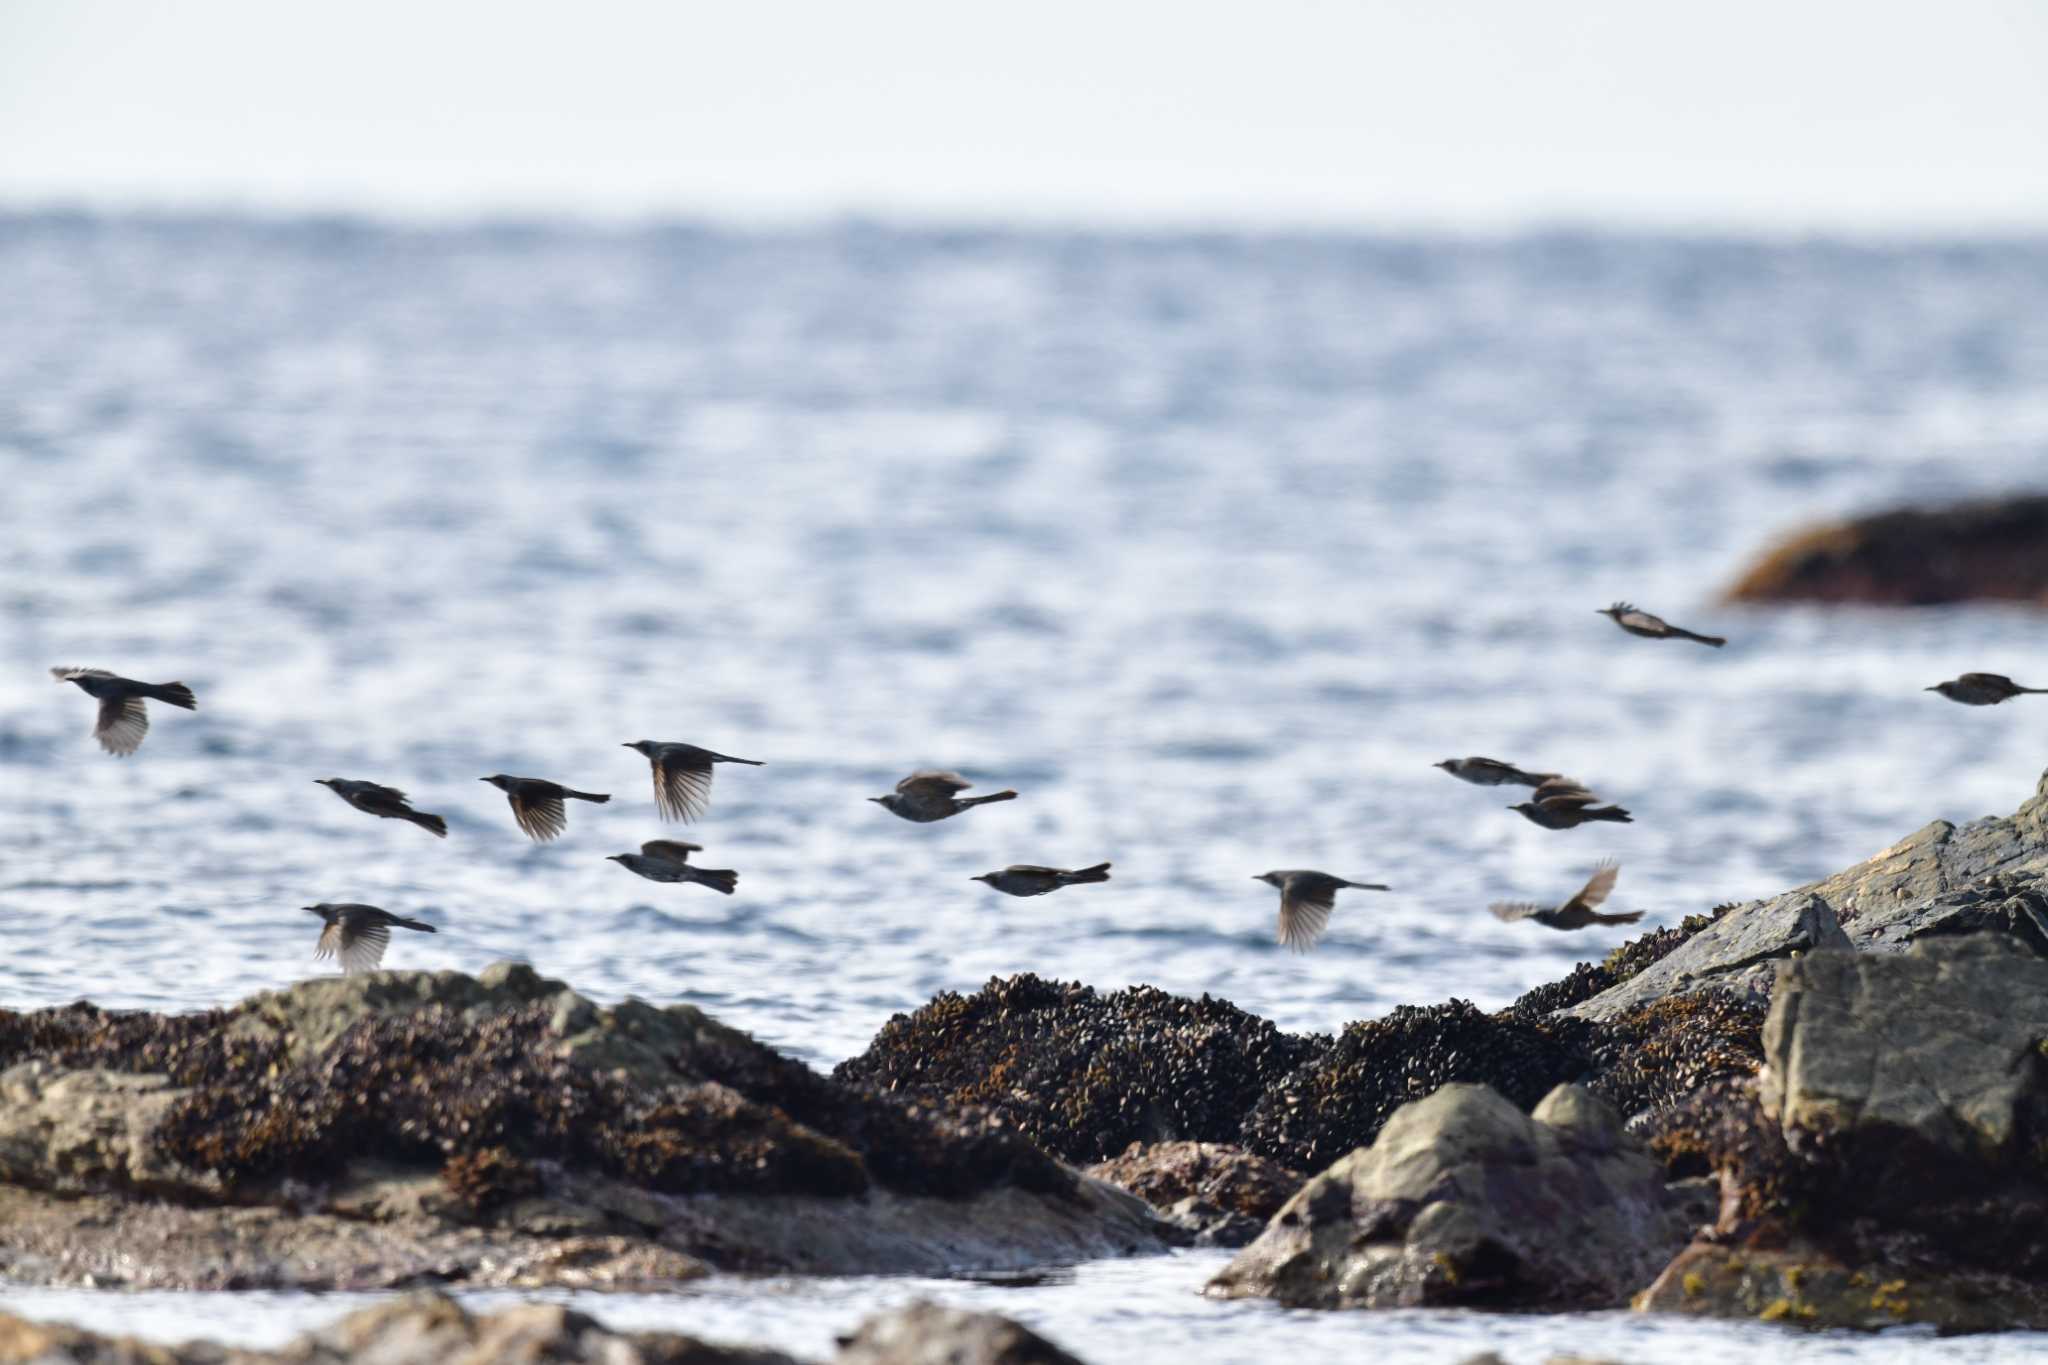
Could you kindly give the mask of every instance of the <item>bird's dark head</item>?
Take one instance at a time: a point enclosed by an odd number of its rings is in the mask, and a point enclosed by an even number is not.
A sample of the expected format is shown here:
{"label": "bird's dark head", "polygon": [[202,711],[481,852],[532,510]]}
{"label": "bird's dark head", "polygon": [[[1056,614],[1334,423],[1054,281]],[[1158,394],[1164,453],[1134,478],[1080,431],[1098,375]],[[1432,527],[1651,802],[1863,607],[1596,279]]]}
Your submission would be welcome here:
{"label": "bird's dark head", "polygon": [[624,744],[623,746],[641,753],[648,756],[654,744],[650,741],[642,740]]}
{"label": "bird's dark head", "polygon": [[867,800],[891,810],[895,809],[899,798],[893,793],[868,797]]}
{"label": "bird's dark head", "polygon": [[1444,770],[1454,772],[1457,770],[1458,760],[1452,759],[1447,759],[1431,765]]}
{"label": "bird's dark head", "polygon": [[630,855],[621,854],[619,855],[607,855],[607,860],[619,862],[625,864]]}
{"label": "bird's dark head", "polygon": [[1596,614],[1602,614],[1618,620],[1619,616],[1630,609],[1629,604],[1622,602],[1616,602],[1608,607],[1596,610]]}
{"label": "bird's dark head", "polygon": [[306,912],[314,914],[327,919],[333,907],[325,902],[320,904],[300,907]]}
{"label": "bird's dark head", "polygon": [[1526,814],[1540,809],[1534,802],[1525,801],[1507,806],[1506,808]]}
{"label": "bird's dark head", "polygon": [[502,790],[507,790],[512,779],[508,775],[499,774],[478,779],[491,784]]}
{"label": "bird's dark head", "polygon": [[1268,871],[1268,872],[1256,875],[1251,879],[1277,887],[1281,886],[1284,879],[1284,874],[1278,871]]}
{"label": "bird's dark head", "polygon": [[1952,681],[1931,686],[1922,690],[1937,692],[1945,696],[1952,696],[1955,685]]}
{"label": "bird's dark head", "polygon": [[996,874],[990,873],[988,874],[981,874],[971,877],[970,880],[980,882],[992,884]]}
{"label": "bird's dark head", "polygon": [[330,778],[325,779],[314,779],[315,785],[325,785],[332,788],[338,783],[340,779]]}

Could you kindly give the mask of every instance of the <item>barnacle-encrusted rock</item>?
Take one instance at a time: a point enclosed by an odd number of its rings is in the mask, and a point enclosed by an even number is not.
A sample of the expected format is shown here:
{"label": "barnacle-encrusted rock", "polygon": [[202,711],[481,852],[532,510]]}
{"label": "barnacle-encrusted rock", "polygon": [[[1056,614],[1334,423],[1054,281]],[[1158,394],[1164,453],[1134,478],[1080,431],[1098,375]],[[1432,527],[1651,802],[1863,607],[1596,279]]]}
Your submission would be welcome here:
{"label": "barnacle-encrusted rock", "polygon": [[[110,1014],[85,1006],[0,1017],[0,1180],[30,1192],[172,1195],[187,1205],[234,1203],[302,1208],[419,1227],[422,1237],[468,1223],[508,1238],[609,1236],[651,1238],[728,1266],[757,1269],[937,1271],[1156,1247],[1159,1228],[1137,1200],[1081,1177],[987,1115],[936,1111],[824,1077],[685,1005],[661,1010],[634,1000],[604,1010],[522,966],[503,965],[473,979],[458,973],[384,973],[320,980],[197,1016]],[[281,1244],[268,1262],[241,1242],[209,1260],[195,1209],[165,1240],[184,1245],[194,1281],[241,1277],[291,1285],[320,1261]],[[18,1220],[0,1229],[0,1273],[35,1221],[33,1200],[16,1200]],[[88,1229],[64,1264],[81,1276],[96,1262]]]}
{"label": "barnacle-encrusted rock", "polygon": [[1741,602],[1808,602],[1923,606],[1982,599],[2048,604],[2048,495],[2002,497],[1939,508],[1907,508],[1810,528],[1785,537],[1750,566],[1728,592],[1729,600]]}
{"label": "barnacle-encrusted rock", "polygon": [[1361,1308],[1461,1305],[1594,1308],[1619,1306],[1676,1253],[1709,1210],[1695,1189],[1668,1186],[1660,1164],[1622,1131],[1617,1113],[1587,1090],[1560,1085],[1528,1115],[1484,1086],[1453,1083],[1395,1112],[1371,1147],[1354,1150],[1308,1183],[1208,1287],[1220,1297],[1268,1296],[1294,1307]]}
{"label": "barnacle-encrusted rock", "polygon": [[1305,1180],[1302,1173],[1236,1146],[1201,1142],[1134,1143],[1117,1158],[1087,1168],[1087,1173],[1135,1193],[1165,1214],[1169,1221],[1189,1232],[1195,1245],[1234,1246],[1249,1242]]}
{"label": "barnacle-encrusted rock", "polygon": [[834,1077],[943,1104],[984,1106],[1068,1161],[1089,1162],[1105,1160],[1138,1141],[1237,1141],[1241,1120],[1268,1087],[1328,1043],[1325,1039],[1292,1036],[1222,1000],[1176,997],[1146,986],[1107,994],[1026,974],[992,981],[972,997],[945,993],[911,1014],[892,1017],[866,1051],[838,1067]]}

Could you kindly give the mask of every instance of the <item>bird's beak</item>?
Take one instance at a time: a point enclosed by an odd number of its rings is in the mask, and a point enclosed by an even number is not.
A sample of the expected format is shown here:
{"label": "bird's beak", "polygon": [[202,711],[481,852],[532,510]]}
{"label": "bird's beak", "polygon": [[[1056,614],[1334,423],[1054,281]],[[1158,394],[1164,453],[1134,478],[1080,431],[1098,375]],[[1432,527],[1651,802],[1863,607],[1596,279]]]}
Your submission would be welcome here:
{"label": "bird's beak", "polygon": [[1938,686],[1931,686],[1923,689],[1929,691],[1937,691],[1939,690]]}
{"label": "bird's beak", "polygon": [[631,743],[623,743],[621,747],[626,747],[630,749],[635,748],[635,744]]}
{"label": "bird's beak", "polygon": [[476,780],[488,782],[491,779],[487,778],[480,778]]}
{"label": "bird's beak", "polygon": [[881,797],[870,797],[866,800],[876,803],[881,803],[884,799]]}
{"label": "bird's beak", "polygon": [[619,861],[623,861],[624,855],[608,855],[606,860]]}

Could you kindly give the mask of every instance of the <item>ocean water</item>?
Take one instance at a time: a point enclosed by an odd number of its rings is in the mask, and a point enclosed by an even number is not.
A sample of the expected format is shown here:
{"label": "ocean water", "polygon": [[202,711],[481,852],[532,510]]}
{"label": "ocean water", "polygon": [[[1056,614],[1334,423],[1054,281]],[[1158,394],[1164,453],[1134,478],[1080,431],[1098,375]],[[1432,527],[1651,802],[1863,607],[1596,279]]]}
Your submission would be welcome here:
{"label": "ocean water", "polygon": [[[1224,996],[1291,1029],[1316,1030],[1453,995],[1495,1007],[1619,941],[1493,921],[1491,899],[1563,899],[1606,856],[1623,865],[1611,908],[1646,911],[1646,926],[1832,873],[1926,823],[2010,811],[2048,767],[2048,703],[1966,710],[1920,689],[1973,668],[2048,686],[2045,618],[2016,609],[1738,611],[1718,594],[1761,545],[1812,518],[2048,485],[2048,240],[1851,243],[1548,234],[1463,239],[907,230],[859,222],[786,230],[0,216],[0,1003],[202,1008],[314,974],[312,901],[364,900],[439,926],[392,943],[387,966],[470,969],[515,956],[597,998],[693,1002],[822,1067],[860,1050],[891,1014],[1008,972]],[[1205,1304],[1184,1258],[1081,1270],[1043,1295],[1056,1333],[1139,1292],[1192,1360],[1225,1321],[1313,1341],[1356,1330],[1399,1359],[1406,1330]],[[1634,824],[1545,832],[1429,764],[1473,752],[1576,775],[1635,812]],[[116,761],[90,740],[91,701],[46,674],[61,663],[192,685],[198,713],[158,706],[140,754]],[[686,829],[657,821],[637,738],[689,740],[766,765],[719,770],[707,819]],[[1276,895],[1252,875],[1302,865],[1395,887],[1345,895],[1320,950],[1297,958],[1272,942]],[[862,800],[918,765],[948,765],[1019,800],[919,827]],[[506,771],[614,794],[547,847],[528,843],[483,775]],[[604,858],[666,833],[741,874],[737,896],[640,881]],[[855,1300],[904,1285],[720,1282],[719,1294],[847,1328]],[[357,814],[311,781],[329,775],[389,782],[448,819],[450,838]],[[1113,882],[1014,901],[968,879],[1014,861],[1076,866],[1107,859]],[[1722,1330],[1604,1318],[1638,1361],[1754,1348]],[[1620,597],[1732,640],[1725,650],[1629,638],[1593,612]],[[204,1308],[208,1330],[255,1338],[333,1306]],[[1885,1358],[1883,1337],[1828,1345],[1829,1358]],[[1571,1319],[1484,1320],[1488,1332],[1544,1332]]]}

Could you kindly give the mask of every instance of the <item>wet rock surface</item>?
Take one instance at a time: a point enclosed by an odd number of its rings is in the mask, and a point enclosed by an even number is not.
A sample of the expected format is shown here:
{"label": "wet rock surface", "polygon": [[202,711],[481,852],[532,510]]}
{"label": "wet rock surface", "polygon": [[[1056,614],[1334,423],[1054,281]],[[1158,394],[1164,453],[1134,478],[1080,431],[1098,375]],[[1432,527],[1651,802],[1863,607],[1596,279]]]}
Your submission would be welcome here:
{"label": "wet rock surface", "polygon": [[1270,1297],[1294,1307],[1359,1308],[1442,1306],[1593,1308],[1618,1306],[1668,1262],[1712,1208],[1697,1188],[1669,1183],[1659,1162],[1623,1132],[1617,1112],[1582,1087],[1558,1086],[1528,1115],[1484,1086],[1452,1084],[1397,1110],[1371,1147],[1354,1151],[1311,1180],[1208,1287],[1219,1297]]}
{"label": "wet rock surface", "polygon": [[1728,591],[1729,600],[1740,602],[1817,602],[1870,605],[1931,605],[1977,600],[2048,603],[2048,496],[2015,496],[1929,509],[1907,508],[1809,528],[1791,534],[1759,556]]}
{"label": "wet rock surface", "polygon": [[[503,965],[473,979],[456,973],[385,973],[320,980],[203,1015],[108,1014],[85,1006],[0,1016],[0,1171],[24,1215],[0,1227],[0,1270],[24,1278],[85,1274],[120,1230],[80,1225],[61,1246],[61,1218],[25,1195],[161,1200],[162,1246],[185,1259],[130,1273],[168,1285],[184,1265],[195,1283],[403,1283],[424,1264],[472,1274],[482,1243],[503,1263],[552,1265],[537,1241],[619,1237],[731,1268],[941,1272],[1157,1248],[1159,1232],[1141,1202],[1079,1176],[988,1115],[937,1112],[823,1077],[684,1005],[661,1010],[634,1000],[604,1010],[522,966]],[[270,1226],[249,1215],[267,1208],[380,1225],[369,1273],[335,1270],[320,1219]]]}
{"label": "wet rock surface", "polygon": [[1573,1017],[1604,1022],[1642,1006],[1684,995],[1713,992],[1761,1003],[1768,999],[1778,964],[1800,953],[1829,948],[1846,948],[1850,945],[1831,906],[1818,894],[1803,890],[1733,909],[1712,920],[1671,950],[1620,982],[1565,1011]]}
{"label": "wet rock surface", "polygon": [[1303,1173],[1229,1144],[1174,1142],[1147,1145],[1135,1143],[1117,1158],[1089,1167],[1086,1173],[1139,1195],[1189,1236],[1190,1245],[1241,1246],[1252,1240],[1306,1178]]}

